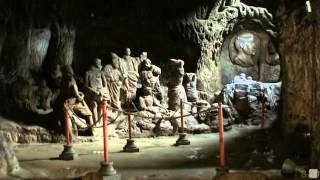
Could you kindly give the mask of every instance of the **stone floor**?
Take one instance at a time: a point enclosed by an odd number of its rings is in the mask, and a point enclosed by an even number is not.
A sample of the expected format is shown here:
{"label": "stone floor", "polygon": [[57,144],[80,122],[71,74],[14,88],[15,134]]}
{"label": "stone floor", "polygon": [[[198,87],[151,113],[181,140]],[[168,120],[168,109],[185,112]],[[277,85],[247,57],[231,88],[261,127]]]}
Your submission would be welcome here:
{"label": "stone floor", "polygon": [[[219,157],[218,133],[212,133],[208,134],[188,135],[191,145],[185,146],[173,146],[178,136],[149,138],[142,138],[136,139],[136,145],[140,148],[140,152],[136,153],[127,153],[121,152],[127,140],[114,138],[109,140],[109,145],[110,159],[114,162],[114,166],[121,175],[123,180],[154,179],[162,180],[173,179],[189,179],[200,180],[212,179],[216,173],[215,169],[218,165]],[[38,179],[48,178],[53,179],[68,179],[83,176],[88,173],[98,171],[100,167],[100,163],[103,159],[102,129],[98,129],[98,135],[91,142],[79,143],[74,144],[74,149],[79,155],[78,159],[71,161],[64,161],[56,159],[62,151],[64,145],[55,143],[47,144],[16,144],[15,150],[21,166],[24,170],[16,175],[21,178]],[[265,172],[269,176],[278,176],[283,157],[278,156],[269,145],[269,138],[259,138],[259,142],[255,136],[260,133],[265,131],[255,126],[234,126],[233,129],[225,133],[226,148],[226,165],[231,169],[257,171]]]}

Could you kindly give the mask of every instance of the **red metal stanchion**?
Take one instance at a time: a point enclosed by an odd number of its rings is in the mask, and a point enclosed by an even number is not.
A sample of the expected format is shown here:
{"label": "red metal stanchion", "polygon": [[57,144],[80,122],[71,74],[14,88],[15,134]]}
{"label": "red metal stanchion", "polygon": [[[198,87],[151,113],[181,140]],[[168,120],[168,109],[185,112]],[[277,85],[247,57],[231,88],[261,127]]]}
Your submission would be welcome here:
{"label": "red metal stanchion", "polygon": [[224,134],[223,111],[221,102],[219,102],[218,105],[218,114],[219,136],[219,146],[220,152],[219,167],[217,169],[217,176],[219,176],[228,173],[228,169],[225,166],[225,157],[224,140]]}
{"label": "red metal stanchion", "polygon": [[99,171],[99,173],[103,176],[113,176],[117,174],[117,172],[113,167],[113,162],[111,162],[109,161],[108,152],[108,139],[107,122],[107,108],[106,101],[107,100],[103,99],[102,104],[102,108],[103,126],[103,136],[104,154],[104,161],[101,162],[101,167]]}
{"label": "red metal stanchion", "polygon": [[181,118],[180,116],[181,120],[181,133],[179,133],[179,137],[177,141],[176,142],[175,146],[182,145],[189,145],[190,143],[190,142],[186,137],[186,135],[188,134],[184,133],[184,125],[183,116],[184,118],[183,111],[183,101],[184,100],[180,99],[180,114]]}
{"label": "red metal stanchion", "polygon": [[134,140],[132,138],[132,127],[131,112],[130,105],[128,108],[128,133],[129,139],[127,139],[127,143],[126,144],[123,148],[123,151],[126,152],[139,152],[139,148],[134,144]]}
{"label": "red metal stanchion", "polygon": [[65,108],[65,129],[66,143],[68,145],[70,145],[70,125],[69,123],[70,119],[69,115],[68,110],[69,109]]}
{"label": "red metal stanchion", "polygon": [[260,127],[263,128],[264,128],[265,118],[265,102],[266,101],[262,100],[262,104],[261,107],[262,105],[261,109],[262,107],[261,112],[261,123]]}
{"label": "red metal stanchion", "polygon": [[265,90],[263,90],[262,98],[261,107],[261,121],[260,128],[264,128],[265,118],[265,99],[264,94],[265,96]]}
{"label": "red metal stanchion", "polygon": [[107,127],[107,111],[106,111],[107,109],[105,100],[103,100],[102,103],[102,109],[103,131],[103,137],[104,153],[104,161],[107,162],[108,160],[108,145],[107,140],[108,142]]}
{"label": "red metal stanchion", "polygon": [[223,118],[223,112],[221,102],[219,102],[218,105],[218,112],[219,128],[219,138],[220,154],[220,167],[224,167],[225,165],[225,159],[224,142],[224,135]]}
{"label": "red metal stanchion", "polygon": [[65,121],[65,128],[66,144],[64,145],[64,149],[60,155],[59,154],[59,159],[64,160],[72,160],[79,156],[74,152],[74,151],[71,144],[70,135],[70,117],[68,112],[69,108],[69,105],[67,101],[64,103]]}
{"label": "red metal stanchion", "polygon": [[131,119],[131,112],[129,111],[131,111],[129,107],[128,109],[128,127],[129,139],[132,139],[132,125],[131,122],[132,124]]}
{"label": "red metal stanchion", "polygon": [[184,133],[184,127],[183,114],[183,102],[181,98],[180,101],[180,108],[181,122],[181,133]]}

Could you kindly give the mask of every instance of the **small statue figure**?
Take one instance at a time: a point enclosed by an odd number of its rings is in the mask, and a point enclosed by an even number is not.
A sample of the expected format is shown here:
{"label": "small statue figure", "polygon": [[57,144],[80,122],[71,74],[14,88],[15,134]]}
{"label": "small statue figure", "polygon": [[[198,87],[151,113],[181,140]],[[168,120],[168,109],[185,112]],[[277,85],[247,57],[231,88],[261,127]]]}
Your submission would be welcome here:
{"label": "small statue figure", "polygon": [[198,98],[198,93],[196,87],[197,84],[196,83],[197,79],[196,81],[196,74],[194,73],[185,73],[184,80],[183,82],[187,97],[188,102],[197,102]]}
{"label": "small statue figure", "polygon": [[140,96],[139,99],[139,106],[140,110],[145,110],[155,114],[155,113],[159,112],[159,109],[161,106],[160,102],[154,97],[153,92],[151,87],[144,87],[142,88],[143,92],[143,96]]}
{"label": "small statue figure", "polygon": [[121,98],[120,96],[121,101],[124,106],[124,107],[128,107],[131,103],[132,102],[133,102],[136,97],[137,87],[138,85],[139,75],[137,72],[133,71],[128,71],[127,77],[123,82],[123,84],[121,88]]}
{"label": "small statue figure", "polygon": [[27,81],[23,78],[19,76],[15,82],[13,83],[12,90],[13,100],[16,105],[18,110],[22,112],[36,112],[36,105],[35,107],[36,102],[34,96],[34,89],[32,85]]}
{"label": "small statue figure", "polygon": [[105,77],[102,71],[101,72],[102,67],[101,63],[101,59],[97,58],[96,58],[94,62],[94,65],[91,66],[90,70],[86,72],[85,82],[86,96],[86,101],[88,104],[93,114],[93,119],[95,123],[98,121],[98,111],[100,115],[100,111],[97,110],[100,109],[103,96],[104,97],[108,97],[108,93],[106,85],[107,85]]}
{"label": "small statue figure", "polygon": [[47,85],[46,80],[41,80],[40,86],[39,87],[36,93],[39,98],[38,108],[43,110],[46,111],[50,109],[51,109],[51,105],[50,105],[52,97],[52,95],[53,95],[51,90]]}
{"label": "small statue figure", "polygon": [[103,70],[105,77],[107,81],[107,86],[109,93],[111,104],[112,107],[117,109],[121,110],[120,95],[120,89],[122,85],[123,79],[123,77],[120,71],[119,70],[119,58],[116,54],[112,52],[111,55],[112,61],[112,65],[106,65]]}
{"label": "small statue figure", "polygon": [[184,61],[179,59],[170,59],[170,73],[168,85],[168,100],[169,110],[171,110],[175,111],[179,109],[180,109],[180,99],[185,102],[187,99],[185,90],[182,84],[183,80],[184,72]]}
{"label": "small statue figure", "polygon": [[[92,126],[93,124],[92,113],[84,100],[84,95],[82,92],[78,91],[78,87],[75,80],[73,76],[73,71],[71,67],[72,66],[67,65],[62,67],[62,84],[61,88],[60,99],[64,104],[67,103],[70,109],[68,110],[69,114],[73,114],[73,113],[77,116],[73,118],[75,123],[77,127],[83,128],[87,128],[88,135],[93,135],[93,130]],[[86,123],[85,125],[78,117],[82,117],[85,119]]]}
{"label": "small statue figure", "polygon": [[131,57],[131,52],[130,48],[126,48],[125,50],[125,54],[123,58],[124,62],[125,60],[126,65],[126,69],[127,73],[129,71],[134,71],[138,72],[138,68],[137,70],[138,65],[136,65],[137,63],[135,58]]}
{"label": "small statue figure", "polygon": [[156,66],[151,64],[151,60],[147,58],[144,58],[140,65],[139,71],[141,80],[142,88],[146,87],[150,87],[153,91],[153,95],[161,102],[163,98],[160,86],[160,82],[159,77],[161,73],[161,69],[160,68]]}

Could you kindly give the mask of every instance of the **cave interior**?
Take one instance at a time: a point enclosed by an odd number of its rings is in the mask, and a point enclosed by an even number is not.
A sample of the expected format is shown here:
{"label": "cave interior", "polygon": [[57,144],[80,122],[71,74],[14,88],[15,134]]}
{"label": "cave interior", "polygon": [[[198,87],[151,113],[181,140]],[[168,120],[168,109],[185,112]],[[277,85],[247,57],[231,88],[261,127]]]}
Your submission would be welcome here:
{"label": "cave interior", "polygon": [[320,0],[278,0],[274,1],[260,0],[134,0],[94,0],[90,1],[64,0],[0,0],[0,100],[0,178],[11,179],[126,179],[134,180],[149,179],[278,179],[319,178],[320,160]]}

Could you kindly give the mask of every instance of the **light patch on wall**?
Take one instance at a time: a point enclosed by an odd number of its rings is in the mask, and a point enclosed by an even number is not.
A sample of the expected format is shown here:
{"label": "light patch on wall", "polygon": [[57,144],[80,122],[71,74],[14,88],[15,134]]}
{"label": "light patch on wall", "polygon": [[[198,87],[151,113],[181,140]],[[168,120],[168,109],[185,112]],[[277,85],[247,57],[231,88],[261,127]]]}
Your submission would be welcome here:
{"label": "light patch on wall", "polygon": [[309,0],[307,2],[306,0],[305,7],[307,12],[310,13],[312,12],[311,4]]}
{"label": "light patch on wall", "polygon": [[30,53],[31,59],[32,67],[38,69],[36,68],[40,68],[45,57],[47,53],[48,48],[50,39],[51,37],[51,33],[49,29],[34,29],[36,30],[32,30],[32,34],[31,36],[30,43],[31,55]]}

